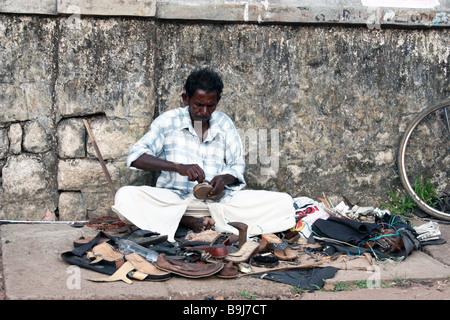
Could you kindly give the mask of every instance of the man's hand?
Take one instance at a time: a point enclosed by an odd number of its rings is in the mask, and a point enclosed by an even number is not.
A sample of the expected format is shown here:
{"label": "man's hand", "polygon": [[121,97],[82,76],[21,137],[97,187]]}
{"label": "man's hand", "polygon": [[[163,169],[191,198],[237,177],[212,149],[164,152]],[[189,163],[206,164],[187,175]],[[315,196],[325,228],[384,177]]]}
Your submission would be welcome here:
{"label": "man's hand", "polygon": [[199,165],[195,164],[191,164],[187,165],[183,164],[178,164],[176,172],[177,171],[180,175],[184,176],[188,176],[188,181],[193,181],[197,180],[199,184],[200,183],[204,182],[205,178],[205,174],[203,170]]}
{"label": "man's hand", "polygon": [[234,176],[227,174],[223,175],[219,175],[213,178],[209,183],[213,188],[209,194],[208,197],[214,196],[219,194],[223,192],[226,185],[231,185],[236,183],[239,181]]}

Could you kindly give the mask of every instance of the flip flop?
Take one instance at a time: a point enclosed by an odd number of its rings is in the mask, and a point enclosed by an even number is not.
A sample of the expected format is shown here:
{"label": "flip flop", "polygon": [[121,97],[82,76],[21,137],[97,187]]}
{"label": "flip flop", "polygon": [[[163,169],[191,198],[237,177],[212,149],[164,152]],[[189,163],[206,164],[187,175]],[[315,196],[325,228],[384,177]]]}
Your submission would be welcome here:
{"label": "flip flop", "polygon": [[224,191],[221,193],[220,194],[209,197],[208,196],[208,195],[213,188],[212,186],[207,184],[201,183],[194,187],[193,192],[194,196],[198,199],[203,199],[218,200],[224,196],[225,195],[225,191]]}
{"label": "flip flop", "polygon": [[297,258],[297,256],[296,252],[289,248],[289,246],[287,242],[282,240],[277,236],[274,234],[263,234],[261,237],[262,240],[268,243],[268,248],[273,251],[275,256],[276,256],[281,260],[292,260],[296,258]]}
{"label": "flip flop", "polygon": [[223,263],[219,262],[203,263],[192,263],[183,261],[179,261],[166,256],[165,254],[160,254],[156,263],[156,267],[162,270],[176,274],[184,277],[193,278],[198,278],[207,277],[217,273],[223,268]]}
{"label": "flip flop", "polygon": [[240,247],[238,251],[233,253],[229,253],[225,258],[225,260],[234,262],[235,263],[239,263],[244,262],[248,260],[255,254],[256,254],[259,248],[259,243],[252,241],[247,241]]}

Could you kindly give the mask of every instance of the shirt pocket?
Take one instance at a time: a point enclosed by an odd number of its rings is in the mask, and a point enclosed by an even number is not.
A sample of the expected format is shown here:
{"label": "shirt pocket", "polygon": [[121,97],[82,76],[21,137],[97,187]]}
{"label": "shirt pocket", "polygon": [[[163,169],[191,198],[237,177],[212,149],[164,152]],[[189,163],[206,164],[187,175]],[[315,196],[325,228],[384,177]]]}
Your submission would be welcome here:
{"label": "shirt pocket", "polygon": [[187,130],[174,130],[165,138],[165,142],[164,146],[165,156],[166,160],[179,163],[186,164],[191,163],[191,153],[198,151],[198,147],[193,139],[196,138]]}
{"label": "shirt pocket", "polygon": [[214,164],[214,166],[219,167],[217,166],[223,167],[225,164],[226,159],[225,158],[225,144],[223,140],[221,139],[216,139],[216,140],[208,142],[206,161],[209,163]]}

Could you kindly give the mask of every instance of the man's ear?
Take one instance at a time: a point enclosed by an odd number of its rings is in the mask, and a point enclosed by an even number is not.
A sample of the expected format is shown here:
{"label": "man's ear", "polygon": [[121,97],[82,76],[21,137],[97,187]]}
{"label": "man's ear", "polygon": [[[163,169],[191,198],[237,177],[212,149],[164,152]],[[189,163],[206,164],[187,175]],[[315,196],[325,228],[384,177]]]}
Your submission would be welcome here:
{"label": "man's ear", "polygon": [[185,91],[183,94],[182,92],[182,97],[184,105],[187,106],[189,105],[189,97],[187,93]]}

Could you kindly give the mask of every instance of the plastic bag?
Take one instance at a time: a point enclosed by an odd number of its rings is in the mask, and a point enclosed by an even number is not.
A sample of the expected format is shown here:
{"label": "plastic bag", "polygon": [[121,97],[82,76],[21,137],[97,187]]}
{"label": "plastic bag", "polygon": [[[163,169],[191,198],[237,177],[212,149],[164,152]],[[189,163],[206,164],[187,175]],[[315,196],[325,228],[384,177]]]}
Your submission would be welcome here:
{"label": "plastic bag", "polygon": [[330,215],[324,209],[324,205],[314,200],[307,197],[299,197],[294,199],[294,206],[296,214],[296,226],[291,230],[298,231],[303,237],[307,238],[312,234],[311,227],[314,222],[319,219],[327,219]]}

